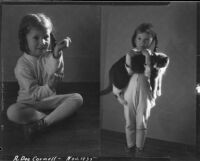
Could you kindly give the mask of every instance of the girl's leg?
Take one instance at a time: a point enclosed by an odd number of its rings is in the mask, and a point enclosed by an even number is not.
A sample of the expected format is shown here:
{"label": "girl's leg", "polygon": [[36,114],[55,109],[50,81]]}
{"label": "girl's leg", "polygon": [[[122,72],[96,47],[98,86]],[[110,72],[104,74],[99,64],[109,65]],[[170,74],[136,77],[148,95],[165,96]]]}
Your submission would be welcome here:
{"label": "girl's leg", "polygon": [[37,121],[45,117],[47,115],[43,113],[34,109],[32,105],[21,103],[16,103],[12,105],[8,108],[7,113],[7,115],[8,119],[16,123],[21,124],[25,124]]}
{"label": "girl's leg", "polygon": [[126,134],[127,145],[130,149],[130,147],[134,147],[136,144],[136,113],[137,99],[137,91],[136,93],[137,83],[138,75],[136,74],[134,74],[131,78],[128,85],[124,95],[124,99],[126,100],[127,104],[128,105],[124,106],[124,114],[126,122],[125,130]]}
{"label": "girl's leg", "polygon": [[133,111],[133,106],[132,108],[129,106],[124,106],[124,114],[126,123],[125,128],[125,132],[126,136],[127,146],[128,148],[135,147],[136,143],[136,132],[135,128],[136,130],[135,114]]}
{"label": "girl's leg", "polygon": [[76,93],[75,94],[71,94],[59,95],[52,96],[41,101],[37,106],[38,110],[43,110],[52,109],[53,111],[44,118],[44,120],[47,126],[51,125],[52,124],[62,120],[68,117],[74,113],[80,106],[81,108],[82,102],[83,104],[83,99],[81,95]]}
{"label": "girl's leg", "polygon": [[[33,105],[18,103],[15,104],[10,106],[7,111],[7,115],[10,120],[16,123],[23,124],[25,124],[24,128],[24,132],[25,138],[29,141],[35,133],[42,130],[48,126],[61,120],[69,116],[74,112],[81,106],[83,101],[81,96],[78,94],[71,94],[67,95],[63,95],[53,96],[45,99]],[[42,111],[43,110],[54,110],[48,115],[38,111]]]}
{"label": "girl's leg", "polygon": [[136,128],[137,126],[136,133],[136,144],[137,148],[142,149],[143,149],[147,132],[147,127],[148,119],[150,115],[150,111],[152,106],[154,103],[153,96],[152,98],[152,93],[150,87],[150,85],[147,78],[143,75],[139,75],[138,78],[138,84],[137,88],[138,94],[138,105],[136,111]]}

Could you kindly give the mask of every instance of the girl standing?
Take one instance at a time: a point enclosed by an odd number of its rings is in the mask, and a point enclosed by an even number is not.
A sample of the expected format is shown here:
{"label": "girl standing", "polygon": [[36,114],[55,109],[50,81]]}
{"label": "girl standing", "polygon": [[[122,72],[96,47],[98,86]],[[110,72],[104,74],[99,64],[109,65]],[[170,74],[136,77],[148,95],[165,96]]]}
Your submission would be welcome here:
{"label": "girl standing", "polygon": [[[113,84],[113,94],[117,97],[119,102],[124,106],[124,113],[126,124],[125,129],[127,145],[129,151],[137,152],[139,153],[143,151],[147,130],[147,125],[150,114],[151,108],[155,105],[155,101],[156,97],[161,95],[161,85],[162,77],[168,65],[169,61],[168,57],[165,54],[156,52],[158,40],[156,34],[152,29],[152,25],[148,23],[143,23],[137,27],[133,35],[132,40],[133,49],[125,55],[125,68],[130,78],[126,86],[122,89],[119,88]],[[142,64],[138,63],[135,59],[143,55],[144,59],[140,57],[138,60],[142,62]],[[155,46],[152,53],[151,47],[154,45]]]}

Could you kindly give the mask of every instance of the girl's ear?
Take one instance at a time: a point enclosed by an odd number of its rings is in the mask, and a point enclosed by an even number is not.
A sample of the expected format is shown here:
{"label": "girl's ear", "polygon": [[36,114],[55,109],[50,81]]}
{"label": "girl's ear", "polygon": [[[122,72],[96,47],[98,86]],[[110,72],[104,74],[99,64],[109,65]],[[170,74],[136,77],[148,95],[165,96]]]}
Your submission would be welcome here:
{"label": "girl's ear", "polygon": [[56,41],[55,37],[53,33],[50,33],[50,38],[51,46],[50,47],[52,51],[53,51],[56,45]]}

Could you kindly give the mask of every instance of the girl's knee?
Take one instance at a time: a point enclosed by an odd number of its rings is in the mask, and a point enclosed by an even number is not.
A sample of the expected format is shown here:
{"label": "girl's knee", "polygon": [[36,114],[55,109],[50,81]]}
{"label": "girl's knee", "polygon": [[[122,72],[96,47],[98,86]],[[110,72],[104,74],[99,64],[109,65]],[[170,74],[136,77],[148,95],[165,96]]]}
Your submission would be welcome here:
{"label": "girl's knee", "polygon": [[80,107],[83,103],[83,98],[80,94],[76,93],[74,93],[69,96],[68,94],[64,102],[65,103],[69,104],[68,103],[70,102],[76,104],[77,107]]}
{"label": "girl's knee", "polygon": [[76,98],[82,105],[83,101],[83,98],[80,94],[76,93],[75,96],[76,94]]}
{"label": "girl's knee", "polygon": [[136,129],[141,130],[146,130],[147,128],[147,123],[142,121],[138,123],[137,122]]}
{"label": "girl's knee", "polygon": [[148,120],[145,120],[147,119],[143,116],[141,117],[137,120],[136,127],[138,129],[143,130],[147,129],[147,124]]}
{"label": "girl's knee", "polygon": [[126,124],[125,127],[126,130],[131,131],[135,131],[136,127],[135,124]]}
{"label": "girl's knee", "polygon": [[16,106],[14,103],[13,105],[9,106],[7,110],[7,118],[11,121],[17,122],[16,121],[18,113],[18,109],[17,111]]}
{"label": "girl's knee", "polygon": [[83,98],[80,94],[76,93],[74,95],[74,99],[77,104],[77,106],[81,106],[83,103]]}

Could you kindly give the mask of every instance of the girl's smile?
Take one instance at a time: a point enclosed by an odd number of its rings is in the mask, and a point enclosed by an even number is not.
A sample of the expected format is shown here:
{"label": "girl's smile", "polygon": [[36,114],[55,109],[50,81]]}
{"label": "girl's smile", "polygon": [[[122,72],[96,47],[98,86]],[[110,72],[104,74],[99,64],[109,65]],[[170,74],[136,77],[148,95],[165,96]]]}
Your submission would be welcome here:
{"label": "girl's smile", "polygon": [[52,31],[48,30],[44,30],[35,28],[32,28],[28,34],[26,35],[27,43],[29,51],[29,54],[33,56],[38,57],[42,54],[47,51],[50,45],[50,32]]}

